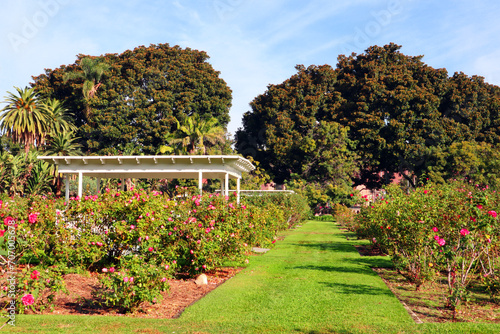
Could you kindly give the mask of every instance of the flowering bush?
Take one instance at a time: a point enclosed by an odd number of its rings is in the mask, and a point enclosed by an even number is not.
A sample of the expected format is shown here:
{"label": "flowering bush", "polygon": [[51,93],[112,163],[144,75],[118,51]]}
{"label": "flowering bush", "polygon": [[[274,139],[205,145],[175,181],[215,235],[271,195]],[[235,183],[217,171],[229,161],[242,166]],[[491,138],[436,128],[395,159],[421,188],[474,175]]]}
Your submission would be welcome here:
{"label": "flowering bush", "polygon": [[[11,200],[13,204],[0,206],[0,216],[16,223],[16,262],[36,264],[40,266],[39,272],[48,267],[57,266],[71,270],[91,270],[100,272],[104,289],[99,293],[104,304],[130,310],[136,309],[143,301],[152,302],[161,297],[160,292],[167,290],[167,279],[175,272],[195,274],[210,270],[222,265],[229,260],[243,262],[251,246],[271,246],[275,241],[277,232],[299,223],[309,216],[306,201],[297,195],[278,195],[244,199],[238,205],[235,194],[228,196],[207,194],[170,198],[159,192],[130,191],[118,192],[107,190],[104,194],[97,196],[86,196],[81,199],[73,198],[68,202],[41,197]],[[34,296],[33,306],[39,301],[37,295],[28,285],[20,298],[28,294]],[[29,304],[31,300],[29,296],[24,301]]]}
{"label": "flowering bush", "polygon": [[143,259],[136,255],[122,258],[122,262],[119,267],[128,268],[118,272],[114,267],[102,269],[103,274],[100,279],[103,289],[97,291],[95,295],[101,299],[103,304],[107,306],[118,307],[126,311],[134,311],[144,302],[155,303],[161,301],[162,296],[161,292],[167,291],[169,287],[167,280],[172,271],[168,266],[161,268],[150,264],[145,266]]}
{"label": "flowering bush", "polygon": [[53,301],[58,291],[67,292],[62,275],[62,271],[58,268],[48,268],[40,271],[27,266],[16,275],[15,284],[15,290],[12,292],[10,284],[13,283],[8,280],[0,288],[0,298],[5,298],[10,301],[14,296],[17,306],[17,310],[20,314],[25,313],[27,309],[36,312],[53,307]]}
{"label": "flowering bush", "polygon": [[397,269],[418,287],[427,280],[442,272],[446,274],[449,289],[448,304],[454,311],[459,303],[467,298],[467,290],[473,277],[483,277],[492,296],[496,295],[500,271],[498,264],[500,253],[500,227],[496,211],[500,205],[500,194],[490,189],[472,185],[466,182],[455,181],[444,185],[429,184],[409,194],[396,187],[389,187],[388,198],[376,202],[372,207],[363,209],[356,222],[360,225],[360,234],[376,243],[391,256]]}

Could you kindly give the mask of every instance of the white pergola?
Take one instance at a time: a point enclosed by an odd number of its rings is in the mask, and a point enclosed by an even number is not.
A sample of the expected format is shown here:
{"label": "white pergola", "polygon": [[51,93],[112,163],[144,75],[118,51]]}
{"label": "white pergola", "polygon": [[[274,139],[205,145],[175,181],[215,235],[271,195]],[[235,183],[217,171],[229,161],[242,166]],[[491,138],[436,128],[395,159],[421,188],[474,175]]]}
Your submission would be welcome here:
{"label": "white pergola", "polygon": [[229,179],[236,179],[238,203],[240,196],[240,180],[243,172],[250,172],[255,168],[251,162],[239,156],[221,155],[171,155],[169,156],[39,156],[38,159],[47,161],[58,166],[58,171],[66,176],[66,189],[65,194],[67,201],[69,197],[69,175],[78,175],[78,197],[82,198],[82,180],[84,175],[98,178],[98,185],[101,178],[117,178],[122,180],[127,178],[166,179],[198,179],[198,188],[202,193],[202,179],[221,179],[222,191],[227,196],[229,192]]}

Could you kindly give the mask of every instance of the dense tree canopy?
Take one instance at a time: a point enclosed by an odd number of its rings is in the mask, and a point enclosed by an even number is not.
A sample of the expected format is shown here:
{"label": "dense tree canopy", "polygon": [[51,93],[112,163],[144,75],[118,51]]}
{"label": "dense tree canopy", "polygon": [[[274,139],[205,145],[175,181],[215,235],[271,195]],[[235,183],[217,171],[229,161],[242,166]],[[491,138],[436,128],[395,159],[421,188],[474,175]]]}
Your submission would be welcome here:
{"label": "dense tree canopy", "polygon": [[[84,73],[82,61],[90,56],[79,55],[75,64],[60,67],[34,78],[34,87],[44,96],[57,98],[63,101],[65,106],[76,114],[77,136],[81,138],[82,150],[89,153],[110,154],[122,153],[132,143],[139,153],[155,154],[160,146],[166,144],[164,135],[175,131],[176,119],[183,123],[185,118],[195,114],[204,119],[215,117],[221,126],[226,127],[229,120],[229,109],[231,105],[231,90],[207,61],[208,57],[206,53],[195,50],[170,47],[167,43],[147,47],[141,46],[120,54],[107,54],[99,58],[98,64],[106,64],[104,73],[99,77],[100,89],[90,98],[81,93],[87,78]],[[75,72],[83,75],[67,75]]]}
{"label": "dense tree canopy", "polygon": [[[243,116],[243,126],[236,134],[236,149],[244,155],[251,155],[280,180],[289,179],[292,174],[296,173],[307,179],[313,174],[329,177],[340,177],[323,170],[317,170],[308,176],[302,166],[321,166],[316,157],[321,148],[317,140],[327,133],[319,129],[326,124],[341,124],[333,126],[348,129],[347,136],[343,141],[350,148],[354,141],[363,171],[358,174],[359,182],[377,184],[390,180],[381,178],[382,172],[389,176],[397,172],[402,172],[412,185],[435,165],[449,146],[454,143],[466,141],[496,144],[500,142],[500,88],[484,82],[483,78],[457,73],[450,77],[445,69],[435,69],[425,64],[420,56],[408,56],[401,53],[399,45],[391,44],[383,47],[373,46],[360,55],[340,56],[335,69],[327,65],[321,66],[297,67],[298,73],[279,85],[270,85],[265,93],[255,98],[251,105],[251,110]],[[343,161],[336,153],[324,158],[335,169],[344,168],[347,162],[348,170],[353,171],[352,157],[346,156]]]}

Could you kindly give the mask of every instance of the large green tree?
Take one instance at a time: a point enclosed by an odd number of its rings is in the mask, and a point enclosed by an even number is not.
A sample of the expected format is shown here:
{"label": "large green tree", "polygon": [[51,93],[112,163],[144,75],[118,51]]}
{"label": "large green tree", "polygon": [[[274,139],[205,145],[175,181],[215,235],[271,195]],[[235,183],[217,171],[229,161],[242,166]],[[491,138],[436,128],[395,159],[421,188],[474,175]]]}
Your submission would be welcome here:
{"label": "large green tree", "polygon": [[[207,53],[187,48],[171,47],[167,44],[159,44],[146,47],[142,46],[117,54],[109,54],[99,57],[99,64],[108,64],[98,92],[93,98],[84,101],[82,94],[82,83],[74,80],[64,81],[66,73],[82,71],[79,61],[89,56],[79,55],[77,63],[52,70],[46,70],[45,74],[35,77],[34,85],[43,96],[61,99],[69,109],[75,112],[76,124],[79,128],[76,135],[81,138],[82,149],[90,153],[106,154],[124,150],[131,144],[138,148],[138,152],[146,154],[154,154],[160,146],[166,144],[165,134],[175,132],[177,119],[182,123],[188,117],[195,114],[204,119],[215,117],[221,126],[226,128],[229,118],[229,111],[231,104],[231,91],[224,81],[208,62]],[[87,105],[92,111],[88,117],[84,117]]]}
{"label": "large green tree", "polygon": [[[349,129],[333,120],[333,114],[342,102],[340,94],[335,91],[336,74],[330,66],[297,66],[298,73],[279,85],[270,85],[265,93],[255,98],[251,103],[252,111],[244,114],[243,127],[236,132],[236,150],[245,156],[251,156],[261,163],[262,167],[274,177],[275,182],[280,183],[294,179],[316,184],[318,189],[325,191],[332,190],[330,198],[347,195],[351,188],[351,179],[358,170],[354,143],[349,137]],[[301,182],[293,182],[288,185],[301,184]]]}
{"label": "large green tree", "polygon": [[[500,143],[500,91],[498,87],[485,83],[481,77],[469,77],[462,73],[455,73],[451,78],[445,69],[435,69],[425,64],[420,56],[407,56],[400,52],[401,46],[390,44],[383,47],[373,46],[360,55],[339,56],[336,68],[325,66],[297,67],[298,73],[279,85],[270,85],[265,93],[256,97],[251,104],[252,110],[244,115],[243,124],[236,137],[236,147],[241,154],[253,156],[280,180],[288,179],[292,173],[303,173],[302,166],[317,164],[308,162],[317,151],[314,137],[320,122],[334,122],[349,128],[348,139],[356,143],[356,151],[360,157],[361,171],[357,176],[358,182],[374,186],[389,181],[394,174],[400,172],[412,186],[437,163],[445,149],[455,142],[468,141],[487,142],[493,144]],[[326,175],[321,171],[312,171],[318,175]]]}

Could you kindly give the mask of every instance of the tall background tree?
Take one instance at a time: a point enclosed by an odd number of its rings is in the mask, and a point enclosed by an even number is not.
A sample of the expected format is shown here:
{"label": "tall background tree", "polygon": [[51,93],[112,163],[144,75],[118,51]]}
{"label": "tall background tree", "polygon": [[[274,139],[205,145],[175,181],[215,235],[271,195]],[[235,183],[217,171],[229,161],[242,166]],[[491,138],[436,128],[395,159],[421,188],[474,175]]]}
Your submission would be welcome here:
{"label": "tall background tree", "polygon": [[[101,84],[97,95],[85,102],[82,98],[82,83],[74,80],[64,80],[67,73],[82,72],[81,61],[89,56],[79,55],[77,63],[50,70],[35,78],[34,85],[43,96],[57,98],[75,113],[78,129],[76,135],[81,138],[80,143],[85,153],[115,154],[126,149],[127,145],[133,144],[141,154],[155,154],[160,146],[168,144],[164,135],[176,131],[176,120],[183,123],[188,116],[197,115],[202,119],[216,118],[220,126],[226,129],[229,119],[229,111],[231,104],[231,90],[209,63],[207,53],[187,48],[183,49],[177,46],[171,47],[167,44],[159,44],[146,47],[142,46],[117,54],[109,54],[99,57],[99,64],[107,64],[107,68],[102,75]],[[88,103],[91,112],[88,118],[84,114]]]}
{"label": "tall background tree", "polygon": [[[309,182],[313,182],[315,175],[349,182],[349,177],[356,173],[355,182],[377,187],[390,181],[397,173],[401,173],[412,187],[423,177],[454,174],[448,169],[459,168],[461,174],[478,175],[475,171],[466,171],[458,165],[442,164],[443,154],[459,156],[464,151],[450,149],[452,144],[466,141],[494,145],[500,142],[500,88],[484,82],[483,78],[457,73],[450,77],[445,69],[435,69],[425,64],[422,56],[407,56],[400,52],[401,46],[390,44],[382,47],[372,46],[361,55],[339,56],[336,68],[327,65],[319,66],[297,66],[297,73],[279,85],[270,85],[266,92],[256,97],[251,104],[251,110],[243,116],[243,127],[236,133],[236,149],[243,155],[249,155],[262,162],[262,166],[273,175],[278,182],[291,179],[294,174]],[[316,157],[322,146],[330,147],[318,140],[331,133],[330,142],[344,142],[345,152],[355,151],[356,155],[341,157],[335,154],[325,157],[322,164]],[[330,165],[334,171],[345,167],[348,172],[342,177],[320,168]],[[494,156],[488,153],[488,146],[474,146],[479,157]],[[354,160],[359,163],[360,171],[356,170]],[[321,128],[329,124],[329,130]],[[343,129],[336,132],[332,129]]]}
{"label": "tall background tree", "polygon": [[102,85],[101,80],[105,72],[109,69],[109,65],[107,63],[103,62],[101,58],[91,57],[84,57],[79,60],[77,70],[64,73],[63,79],[65,83],[70,80],[81,82],[82,87],[81,88],[85,107],[84,112],[87,121],[91,116],[91,110],[90,101],[96,96],[98,88]]}

